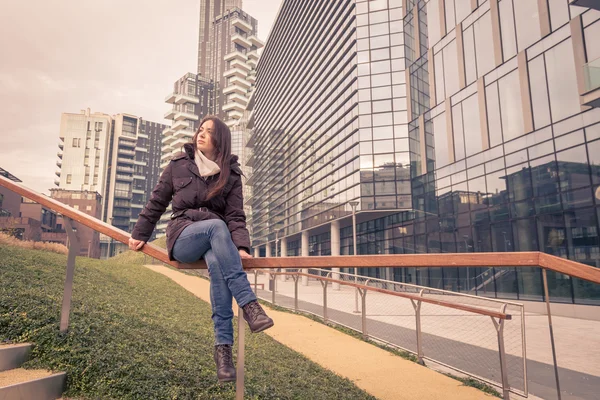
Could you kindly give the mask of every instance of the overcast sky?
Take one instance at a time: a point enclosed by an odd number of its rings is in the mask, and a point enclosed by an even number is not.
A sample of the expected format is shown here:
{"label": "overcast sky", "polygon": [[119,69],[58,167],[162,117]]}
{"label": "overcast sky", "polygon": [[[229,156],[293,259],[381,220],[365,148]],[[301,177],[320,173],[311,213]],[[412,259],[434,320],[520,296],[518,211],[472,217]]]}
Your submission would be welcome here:
{"label": "overcast sky", "polygon": [[[0,166],[19,178],[31,189],[44,193],[54,186],[61,112],[76,112],[86,108],[110,114],[128,113],[158,122],[169,123],[162,118],[169,107],[163,101],[177,79],[187,72],[196,72],[197,66],[199,0],[29,0],[2,0],[0,4],[0,147]],[[259,21],[259,38],[266,40],[282,0],[244,0],[243,9]]]}

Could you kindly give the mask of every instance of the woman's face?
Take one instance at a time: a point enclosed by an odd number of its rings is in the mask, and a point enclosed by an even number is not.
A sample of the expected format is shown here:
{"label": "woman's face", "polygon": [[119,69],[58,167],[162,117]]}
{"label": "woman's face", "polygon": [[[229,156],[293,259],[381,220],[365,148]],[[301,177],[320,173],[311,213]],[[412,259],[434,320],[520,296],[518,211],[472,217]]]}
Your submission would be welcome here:
{"label": "woman's face", "polygon": [[214,124],[212,120],[207,120],[201,125],[196,141],[196,146],[206,157],[210,157],[214,156],[215,150],[212,140],[211,136],[214,132]]}

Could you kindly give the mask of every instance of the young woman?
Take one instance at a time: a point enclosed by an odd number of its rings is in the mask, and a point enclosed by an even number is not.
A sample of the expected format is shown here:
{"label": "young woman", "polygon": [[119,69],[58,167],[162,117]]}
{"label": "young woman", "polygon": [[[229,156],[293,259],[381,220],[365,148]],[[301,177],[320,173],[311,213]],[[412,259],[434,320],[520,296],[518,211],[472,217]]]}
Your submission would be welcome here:
{"label": "young woman", "polygon": [[260,332],[272,326],[274,322],[265,313],[252,290],[241,264],[241,258],[250,258],[250,239],[246,228],[241,179],[242,172],[235,156],[231,156],[231,134],[226,124],[216,117],[207,115],[202,121],[191,142],[184,145],[184,152],[175,155],[162,174],[147,204],[141,213],[129,240],[129,248],[138,252],[150,237],[155,226],[171,200],[173,212],[167,228],[167,248],[170,259],[185,263],[191,263],[203,258],[207,264],[210,277],[210,292],[216,343],[214,353],[219,382],[235,381],[236,373],[232,356],[233,334],[233,324],[232,296],[241,307],[252,332]]}

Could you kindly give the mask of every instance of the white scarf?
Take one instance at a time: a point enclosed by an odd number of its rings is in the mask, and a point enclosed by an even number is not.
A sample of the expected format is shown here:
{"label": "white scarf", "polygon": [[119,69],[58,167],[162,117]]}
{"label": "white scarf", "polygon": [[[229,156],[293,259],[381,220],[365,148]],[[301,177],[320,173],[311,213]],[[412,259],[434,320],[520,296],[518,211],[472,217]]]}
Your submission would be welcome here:
{"label": "white scarf", "polygon": [[198,168],[199,172],[202,177],[206,177],[215,175],[219,173],[220,171],[218,164],[217,164],[206,157],[200,150],[196,150],[194,160]]}

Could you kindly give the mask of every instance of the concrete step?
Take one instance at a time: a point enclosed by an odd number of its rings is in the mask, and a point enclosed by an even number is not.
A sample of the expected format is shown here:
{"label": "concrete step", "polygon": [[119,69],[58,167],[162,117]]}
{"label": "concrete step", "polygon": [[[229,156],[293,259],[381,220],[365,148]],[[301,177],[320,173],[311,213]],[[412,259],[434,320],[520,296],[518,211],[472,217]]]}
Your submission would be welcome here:
{"label": "concrete step", "polygon": [[3,371],[19,368],[24,362],[28,360],[32,345],[28,343],[24,343],[22,344],[0,345],[0,372]]}
{"label": "concrete step", "polygon": [[66,381],[66,373],[54,373],[44,370],[27,370],[20,368],[0,372],[0,400],[55,400],[61,398]]}

